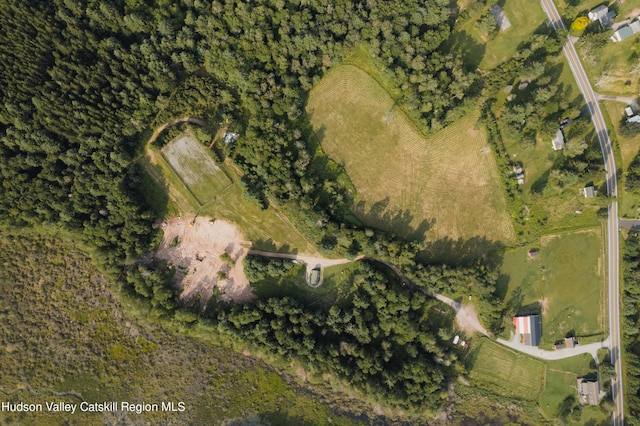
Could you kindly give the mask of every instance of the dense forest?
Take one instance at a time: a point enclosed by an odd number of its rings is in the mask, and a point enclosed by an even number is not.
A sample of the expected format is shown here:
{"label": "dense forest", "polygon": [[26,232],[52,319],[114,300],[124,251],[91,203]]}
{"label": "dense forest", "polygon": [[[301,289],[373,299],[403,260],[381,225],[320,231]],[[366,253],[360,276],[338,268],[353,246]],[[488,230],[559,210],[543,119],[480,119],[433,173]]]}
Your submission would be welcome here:
{"label": "dense forest", "polygon": [[639,332],[640,324],[640,239],[637,232],[631,232],[624,243],[623,265],[624,291],[622,299],[623,307],[622,329],[624,344],[625,376],[626,400],[625,407],[626,413],[624,421],[631,425],[640,424],[637,419],[640,419],[640,336]]}

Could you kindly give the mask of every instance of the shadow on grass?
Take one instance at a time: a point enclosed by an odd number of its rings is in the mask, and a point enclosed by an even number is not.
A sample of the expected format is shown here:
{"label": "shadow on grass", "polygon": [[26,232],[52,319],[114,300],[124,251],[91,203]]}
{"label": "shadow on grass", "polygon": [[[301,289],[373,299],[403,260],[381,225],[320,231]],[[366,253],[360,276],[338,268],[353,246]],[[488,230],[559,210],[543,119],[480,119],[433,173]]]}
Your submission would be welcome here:
{"label": "shadow on grass", "polygon": [[407,240],[420,241],[425,239],[427,231],[432,228],[435,223],[435,219],[426,219],[415,225],[410,225],[415,218],[409,210],[397,210],[389,209],[390,198],[386,198],[372,204],[368,204],[363,201],[358,202],[354,210],[360,217],[362,221],[375,228],[382,230],[383,232],[397,236]]}
{"label": "shadow on grass", "polygon": [[455,240],[447,237],[436,241],[425,243],[425,248],[417,255],[417,260],[426,263],[444,263],[457,266],[472,265],[481,259],[493,264],[496,258],[500,256],[505,247],[502,242],[489,240],[484,237],[477,236],[467,239],[459,239]]}
{"label": "shadow on grass", "polygon": [[452,33],[447,42],[447,52],[457,52],[462,58],[466,70],[471,72],[476,70],[483,59],[486,51],[486,45],[478,43],[470,34],[463,30]]}
{"label": "shadow on grass", "polygon": [[292,248],[289,244],[285,244],[281,246],[277,246],[273,240],[270,238],[265,240],[260,239],[252,241],[252,249],[268,252],[280,253],[291,254],[298,254],[298,248]]}

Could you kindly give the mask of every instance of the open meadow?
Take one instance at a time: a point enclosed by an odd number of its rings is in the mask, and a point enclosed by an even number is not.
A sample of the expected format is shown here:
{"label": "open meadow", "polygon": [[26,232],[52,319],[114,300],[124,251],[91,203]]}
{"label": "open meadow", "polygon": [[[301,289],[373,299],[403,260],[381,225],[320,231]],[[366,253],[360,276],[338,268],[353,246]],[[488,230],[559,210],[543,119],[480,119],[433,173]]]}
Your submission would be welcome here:
{"label": "open meadow", "polygon": [[483,237],[490,241],[511,242],[514,234],[492,152],[488,144],[485,131],[478,123],[479,113],[472,112],[454,124],[428,137],[423,136],[412,124],[384,89],[368,74],[355,66],[343,65],[328,73],[312,91],[306,108],[323,150],[328,156],[343,166],[357,190],[355,213],[365,224],[390,231],[399,235],[434,241],[447,238],[453,240]]}
{"label": "open meadow", "polygon": [[[603,268],[602,235],[598,228],[587,230],[542,237],[537,244],[512,250],[506,252],[500,269],[501,275],[498,281],[498,287],[505,295],[505,303],[517,308],[518,312],[535,312],[542,313],[542,332],[541,347],[549,350],[554,343],[569,334],[579,337],[583,343],[600,340],[604,337],[605,323],[604,273]],[[539,248],[538,258],[528,258],[529,248]]]}

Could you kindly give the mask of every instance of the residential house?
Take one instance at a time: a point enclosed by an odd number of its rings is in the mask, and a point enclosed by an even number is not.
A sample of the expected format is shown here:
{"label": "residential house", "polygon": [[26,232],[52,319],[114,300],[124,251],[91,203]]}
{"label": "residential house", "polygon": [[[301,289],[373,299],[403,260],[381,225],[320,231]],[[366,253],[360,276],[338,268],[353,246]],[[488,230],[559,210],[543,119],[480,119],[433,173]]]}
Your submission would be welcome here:
{"label": "residential house", "polygon": [[541,334],[541,321],[539,315],[529,315],[525,316],[515,316],[513,321],[516,328],[516,333],[521,335],[521,344],[532,346],[539,346]]}
{"label": "residential house", "polygon": [[598,405],[600,400],[599,396],[600,392],[599,383],[598,379],[594,379],[578,378],[577,381],[578,396],[581,404]]}
{"label": "residential house", "polygon": [[565,141],[564,136],[562,132],[562,130],[558,129],[555,138],[552,139],[552,146],[555,151],[563,149],[565,145]]}
{"label": "residential house", "polygon": [[627,123],[640,123],[640,115],[636,115],[627,119]]}
{"label": "residential house", "polygon": [[606,5],[601,5],[591,10],[588,14],[588,18],[593,22],[600,19],[608,14],[608,6]]}
{"label": "residential house", "polygon": [[585,198],[594,198],[597,192],[594,186],[589,186],[584,188],[583,189],[583,193]]}

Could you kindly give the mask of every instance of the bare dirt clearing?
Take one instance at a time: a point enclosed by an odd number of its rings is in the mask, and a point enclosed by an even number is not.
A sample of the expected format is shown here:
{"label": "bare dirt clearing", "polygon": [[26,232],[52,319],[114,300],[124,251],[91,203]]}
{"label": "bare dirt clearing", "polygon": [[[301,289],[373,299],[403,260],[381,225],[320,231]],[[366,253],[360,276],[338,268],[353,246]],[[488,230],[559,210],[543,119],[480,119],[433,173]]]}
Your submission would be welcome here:
{"label": "bare dirt clearing", "polygon": [[[250,244],[233,224],[220,220],[213,220],[203,217],[197,218],[189,217],[187,218],[171,218],[163,223],[164,237],[156,256],[169,262],[177,268],[175,280],[182,290],[181,299],[186,304],[194,302],[199,294],[202,307],[213,294],[213,290],[216,286],[224,293],[224,297],[241,304],[255,299],[242,267],[242,262],[247,253]],[[221,258],[226,252],[231,260]]]}

